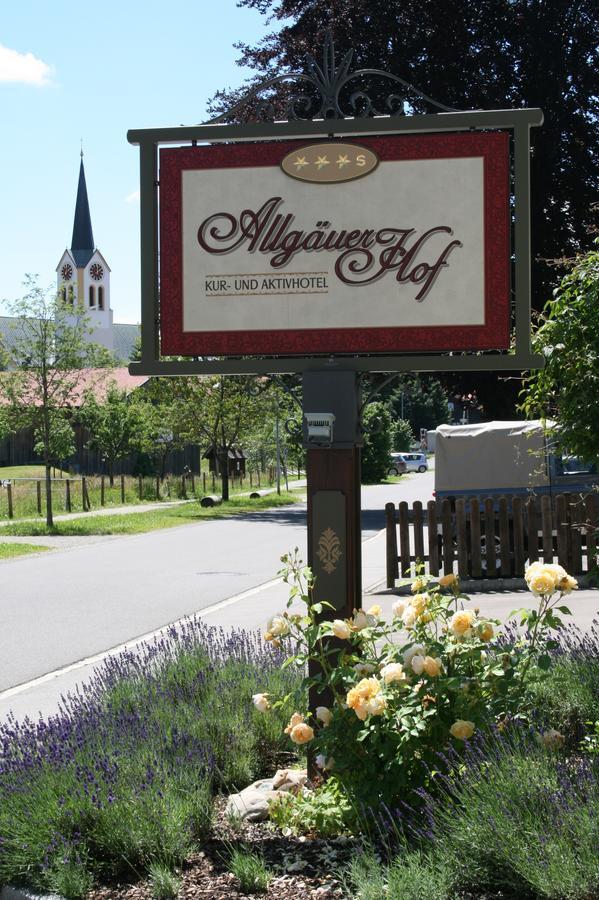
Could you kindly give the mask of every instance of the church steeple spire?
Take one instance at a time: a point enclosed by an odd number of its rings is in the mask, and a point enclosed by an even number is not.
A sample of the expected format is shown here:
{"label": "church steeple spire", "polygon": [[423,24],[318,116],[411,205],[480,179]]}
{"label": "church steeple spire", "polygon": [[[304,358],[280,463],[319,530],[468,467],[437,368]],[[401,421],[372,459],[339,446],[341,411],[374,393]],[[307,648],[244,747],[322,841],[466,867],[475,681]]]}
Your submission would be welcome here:
{"label": "church steeple spire", "polygon": [[93,255],[95,245],[93,235],[83,161],[83,151],[81,151],[81,158],[74,220],[71,248],[71,252],[78,268],[85,267]]}

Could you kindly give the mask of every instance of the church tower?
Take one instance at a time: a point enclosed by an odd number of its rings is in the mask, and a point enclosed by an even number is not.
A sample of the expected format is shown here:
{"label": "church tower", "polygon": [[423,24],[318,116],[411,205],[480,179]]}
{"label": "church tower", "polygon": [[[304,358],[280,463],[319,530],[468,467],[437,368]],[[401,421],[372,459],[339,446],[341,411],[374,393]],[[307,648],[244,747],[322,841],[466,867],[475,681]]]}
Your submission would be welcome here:
{"label": "church tower", "polygon": [[65,250],[56,269],[58,290],[64,300],[73,305],[80,303],[84,306],[93,331],[88,340],[102,345],[108,349],[113,351],[113,315],[110,305],[110,269],[101,253],[95,247],[92,228],[83,161],[83,151],[81,158],[72,237],[70,250]]}

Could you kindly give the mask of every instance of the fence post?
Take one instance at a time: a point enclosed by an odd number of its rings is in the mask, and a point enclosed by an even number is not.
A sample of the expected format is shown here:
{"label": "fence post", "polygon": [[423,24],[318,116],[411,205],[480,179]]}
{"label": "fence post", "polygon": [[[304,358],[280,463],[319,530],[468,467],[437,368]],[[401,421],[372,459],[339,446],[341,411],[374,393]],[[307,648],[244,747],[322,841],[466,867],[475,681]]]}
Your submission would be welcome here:
{"label": "fence post", "polygon": [[539,557],[538,538],[538,523],[537,506],[535,497],[530,497],[526,502],[527,524],[527,532],[528,558],[530,563],[538,561]]}
{"label": "fence post", "polygon": [[12,484],[10,481],[7,484],[7,491],[8,511],[8,515],[9,519],[12,519],[14,515],[13,507]]}
{"label": "fence post", "polygon": [[103,474],[100,479],[100,500],[101,506],[105,506],[105,477]]}
{"label": "fence post", "polygon": [[509,577],[511,573],[510,537],[509,528],[508,505],[507,497],[500,497],[499,502],[499,524],[501,575],[503,577]]}
{"label": "fence post", "polygon": [[456,535],[458,572],[459,578],[466,578],[468,575],[468,553],[466,529],[466,519],[465,498],[456,498],[455,508],[456,518]]}
{"label": "fence post", "polygon": [[140,502],[143,498],[143,476],[139,474],[138,479],[138,486],[139,496]]}
{"label": "fence post", "polygon": [[67,512],[72,512],[71,498],[70,483],[70,479],[67,478],[65,481],[65,507]]}
{"label": "fence post", "polygon": [[480,510],[480,500],[476,497],[470,498],[470,542],[471,564],[471,573],[473,578],[482,578],[481,555],[481,533]]}
{"label": "fence post", "polygon": [[552,510],[551,497],[548,495],[543,495],[541,501],[542,532],[543,544],[543,562],[548,563],[553,563],[553,533]]}
{"label": "fence post", "polygon": [[443,569],[444,574],[452,574],[453,570],[454,554],[452,537],[452,527],[451,504],[447,498],[442,501],[441,513],[442,525],[442,535]]}
{"label": "fence post", "polygon": [[425,559],[424,545],[423,522],[423,509],[421,500],[413,502],[413,511],[414,515],[413,522],[414,551],[415,561],[418,566],[418,562],[424,567]]}
{"label": "fence post", "polygon": [[191,490],[193,495],[195,496],[195,476],[192,470],[190,475],[191,481]]}
{"label": "fence post", "polygon": [[41,482],[39,479],[36,484],[37,504],[37,510],[39,515],[43,514],[42,513],[42,497]]}
{"label": "fence post", "polygon": [[84,512],[89,510],[87,495],[86,477],[82,475],[81,481],[82,503],[82,507]]}
{"label": "fence post", "polygon": [[429,574],[436,578],[439,573],[438,533],[437,512],[437,506],[436,501],[432,500],[427,502],[427,518],[428,540]]}
{"label": "fence post", "polygon": [[160,500],[160,479],[158,475],[157,474],[155,481],[155,496],[156,500]]}
{"label": "fence post", "polygon": [[121,481],[121,501],[124,506],[125,502],[125,475],[122,473],[120,477]]}
{"label": "fence post", "polygon": [[397,537],[395,517],[395,504],[390,502],[385,505],[386,527],[386,566],[387,588],[393,588],[395,584],[395,579],[399,576],[398,565]]}
{"label": "fence post", "polygon": [[215,473],[213,470],[212,475],[212,491],[214,494],[215,490]]}
{"label": "fence post", "polygon": [[569,562],[569,537],[568,514],[567,505],[565,495],[561,494],[556,496],[556,517],[557,549],[558,563],[568,570]]}
{"label": "fence post", "polygon": [[486,498],[484,502],[485,534],[485,546],[486,578],[493,578],[497,577],[495,542],[495,515],[494,502],[492,498]]}
{"label": "fence post", "polygon": [[571,567],[568,571],[574,574],[578,574],[582,573],[582,547],[581,530],[583,526],[582,515],[583,515],[582,506],[579,500],[570,503],[569,515],[570,529],[571,559]]}
{"label": "fence post", "polygon": [[183,499],[187,499],[186,478],[185,474],[183,474],[181,480],[181,494]]}
{"label": "fence post", "polygon": [[523,501],[521,497],[515,496],[512,503],[513,517],[514,560],[514,573],[516,577],[522,577],[524,570],[525,557],[524,540],[523,505]]}
{"label": "fence post", "polygon": [[411,565],[410,540],[409,523],[409,509],[407,501],[401,501],[398,506],[399,512],[399,552],[401,563],[400,577],[411,577],[412,572]]}
{"label": "fence post", "polygon": [[202,493],[206,495],[206,472],[202,472]]}

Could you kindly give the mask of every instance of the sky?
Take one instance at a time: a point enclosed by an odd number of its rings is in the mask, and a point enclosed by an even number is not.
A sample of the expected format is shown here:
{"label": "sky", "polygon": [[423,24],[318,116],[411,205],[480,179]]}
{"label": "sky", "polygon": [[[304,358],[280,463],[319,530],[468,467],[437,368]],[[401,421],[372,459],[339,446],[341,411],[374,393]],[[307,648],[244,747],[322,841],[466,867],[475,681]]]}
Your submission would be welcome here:
{"label": "sky", "polygon": [[25,274],[37,274],[43,287],[57,284],[55,270],[65,248],[70,247],[82,145],[94,240],[111,269],[111,303],[115,322],[140,322],[139,204],[139,149],[127,142],[127,129],[198,123],[207,120],[207,100],[220,88],[240,86],[250,72],[235,64],[239,54],[232,45],[240,40],[253,44],[272,29],[256,11],[238,8],[235,0],[168,0],[105,0],[101,3],[65,0],[0,0],[0,118],[4,131],[0,149],[0,301],[22,297]]}

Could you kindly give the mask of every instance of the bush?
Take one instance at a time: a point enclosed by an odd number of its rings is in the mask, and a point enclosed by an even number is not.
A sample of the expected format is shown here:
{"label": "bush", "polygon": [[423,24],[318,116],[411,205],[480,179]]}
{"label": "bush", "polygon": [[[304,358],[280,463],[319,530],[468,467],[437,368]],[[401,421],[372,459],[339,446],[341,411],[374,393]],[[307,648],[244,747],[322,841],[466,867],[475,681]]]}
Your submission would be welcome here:
{"label": "bush", "polygon": [[[284,577],[294,583],[288,608],[297,595],[306,602],[306,613],[284,613],[270,620],[265,638],[270,641],[291,641],[291,654],[285,666],[312,664],[297,694],[299,710],[309,690],[323,701],[310,720],[296,711],[285,730],[295,745],[309,744],[321,769],[334,772],[356,808],[398,803],[408,792],[430,783],[440,749],[449,746],[465,749],[471,736],[497,722],[506,723],[528,713],[531,701],[526,692],[529,682],[543,678],[552,661],[547,650],[557,645],[551,634],[562,625],[557,612],[568,613],[561,598],[577,584],[561,567],[536,563],[527,569],[527,579],[540,604],[536,610],[519,609],[520,622],[531,630],[526,641],[517,634],[494,641],[496,621],[480,617],[477,610],[465,610],[457,576],[447,575],[437,581],[421,575],[412,583],[412,600],[398,599],[393,608],[394,622],[382,622],[380,606],[355,611],[349,620],[321,621],[329,603],[311,603],[312,575],[295,556],[285,557]],[[549,742],[563,741],[563,737],[550,728],[544,738]],[[279,703],[268,700],[261,710],[268,715],[269,706],[279,711]]]}

